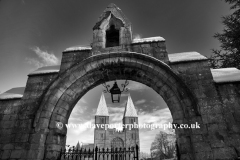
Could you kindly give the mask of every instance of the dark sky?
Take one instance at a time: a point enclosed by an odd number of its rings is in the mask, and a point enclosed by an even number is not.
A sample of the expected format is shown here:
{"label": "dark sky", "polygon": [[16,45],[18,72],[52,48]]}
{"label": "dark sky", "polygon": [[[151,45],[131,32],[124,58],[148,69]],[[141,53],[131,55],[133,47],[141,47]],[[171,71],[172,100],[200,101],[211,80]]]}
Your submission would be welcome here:
{"label": "dark sky", "polygon": [[218,41],[212,37],[214,33],[222,30],[221,17],[230,13],[228,4],[223,1],[215,0],[135,0],[63,0],[0,0],[0,52],[1,56],[0,61],[0,92],[3,92],[13,87],[25,86],[28,73],[43,65],[60,64],[62,51],[69,47],[79,45],[89,45],[92,39],[92,28],[97,21],[97,19],[109,3],[114,3],[122,10],[132,23],[133,34],[143,37],[161,36],[165,38],[167,43],[167,49],[169,53],[192,51],[196,51],[208,56],[211,52],[211,48],[217,48],[219,45]]}

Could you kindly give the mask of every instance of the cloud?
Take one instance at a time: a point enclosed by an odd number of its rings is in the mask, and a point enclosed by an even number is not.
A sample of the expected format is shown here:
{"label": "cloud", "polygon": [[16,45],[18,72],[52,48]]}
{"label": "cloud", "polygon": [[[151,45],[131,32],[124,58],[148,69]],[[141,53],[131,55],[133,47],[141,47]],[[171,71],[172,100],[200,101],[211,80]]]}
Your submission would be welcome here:
{"label": "cloud", "polygon": [[136,106],[137,105],[145,103],[147,101],[144,99],[142,99],[135,102]]}
{"label": "cloud", "polygon": [[140,91],[146,89],[146,85],[136,82],[132,82],[126,87],[130,90],[135,91],[137,90]]}
{"label": "cloud", "polygon": [[48,66],[55,65],[59,64],[60,60],[52,53],[49,53],[46,51],[41,50],[39,47],[31,47],[33,48],[29,48],[37,55],[37,58],[31,58],[27,57],[26,59],[28,63],[34,65],[38,68],[45,66]]}
{"label": "cloud", "polygon": [[170,112],[168,108],[163,109],[159,110],[158,110],[154,112],[150,113],[142,112],[138,113],[139,115],[138,114],[139,123],[141,124],[146,123],[163,124],[167,123],[170,121],[168,120],[172,118],[172,117]]}

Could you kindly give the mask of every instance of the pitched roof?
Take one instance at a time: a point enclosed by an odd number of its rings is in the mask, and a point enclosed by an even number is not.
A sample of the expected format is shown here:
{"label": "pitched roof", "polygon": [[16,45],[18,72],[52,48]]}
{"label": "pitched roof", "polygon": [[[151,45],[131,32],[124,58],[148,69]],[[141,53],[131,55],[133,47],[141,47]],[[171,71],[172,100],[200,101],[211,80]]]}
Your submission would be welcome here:
{"label": "pitched roof", "polygon": [[105,99],[104,94],[102,93],[98,106],[97,111],[95,115],[98,116],[109,116],[107,105]]}
{"label": "pitched roof", "polygon": [[124,113],[124,117],[138,117],[137,114],[137,112],[134,105],[132,100],[130,94],[128,96],[128,100],[126,105]]}

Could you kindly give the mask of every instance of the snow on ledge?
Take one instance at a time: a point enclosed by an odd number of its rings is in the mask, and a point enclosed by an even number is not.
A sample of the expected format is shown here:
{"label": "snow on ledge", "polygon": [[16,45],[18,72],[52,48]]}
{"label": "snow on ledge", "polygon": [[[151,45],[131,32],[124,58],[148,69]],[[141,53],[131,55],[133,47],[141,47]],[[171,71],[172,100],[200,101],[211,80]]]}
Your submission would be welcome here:
{"label": "snow on ledge", "polygon": [[164,41],[166,40],[162,37],[159,36],[155,37],[143,38],[139,39],[141,38],[133,39],[132,43],[134,44],[137,43],[152,42]]}
{"label": "snow on ledge", "polygon": [[178,62],[191,61],[202,60],[206,60],[207,58],[199,53],[198,52],[194,52],[195,51],[191,52],[186,52],[178,53],[168,54],[169,60],[171,63]]}
{"label": "snow on ledge", "polygon": [[23,97],[23,92],[24,94],[25,87],[19,87],[17,88],[13,88],[1,94],[0,95],[0,100],[14,99],[18,99]]}
{"label": "snow on ledge", "polygon": [[5,99],[12,99],[21,98],[24,96],[20,94],[8,93],[3,93],[1,94],[0,95],[0,100],[5,100],[3,99],[7,100]]}
{"label": "snow on ledge", "polygon": [[93,49],[89,46],[76,46],[74,47],[70,47],[64,50],[64,52],[75,51],[89,50]]}
{"label": "snow on ledge", "polygon": [[222,68],[218,69],[211,69],[211,71],[213,78],[214,82],[219,83],[233,82],[237,82],[240,81],[240,70],[239,70],[236,68]]}
{"label": "snow on ledge", "polygon": [[54,73],[58,73],[60,69],[60,65],[56,65],[54,66],[47,66],[39,68],[38,69],[34,71],[27,75],[34,75],[45,74]]}

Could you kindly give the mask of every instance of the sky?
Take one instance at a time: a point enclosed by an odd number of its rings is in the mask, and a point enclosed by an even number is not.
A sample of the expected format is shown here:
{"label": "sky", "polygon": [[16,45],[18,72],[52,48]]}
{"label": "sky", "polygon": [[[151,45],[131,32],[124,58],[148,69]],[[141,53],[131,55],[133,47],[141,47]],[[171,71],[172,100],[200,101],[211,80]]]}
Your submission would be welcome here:
{"label": "sky", "polygon": [[168,53],[173,53],[189,51],[196,51],[208,57],[211,53],[211,49],[219,47],[219,42],[213,38],[214,33],[219,32],[223,29],[220,18],[224,15],[230,14],[229,5],[222,0],[183,0],[179,1],[175,0],[100,0],[43,0],[39,1],[35,0],[1,0],[0,3],[0,61],[0,94],[5,91],[14,87],[21,87],[26,85],[27,75],[31,72],[42,66],[60,64],[61,60],[62,51],[69,47],[79,45],[89,45],[92,39],[92,29],[101,14],[108,4],[114,3],[119,7],[132,23],[133,36],[140,36],[143,38],[156,36],[160,36],[166,39],[167,49]]}
{"label": "sky", "polygon": [[[229,6],[222,0],[147,0],[63,0],[0,0],[0,94],[14,87],[22,87],[26,85],[27,79],[27,75],[31,72],[42,66],[57,65],[61,63],[62,51],[71,46],[88,45],[92,42],[92,29],[98,18],[106,7],[111,3],[115,3],[123,12],[130,21],[132,25],[133,36],[145,38],[149,37],[160,36],[166,39],[167,50],[169,54],[181,52],[196,51],[206,56],[210,56],[213,48],[219,48],[219,42],[213,38],[214,33],[222,31],[223,27],[221,21],[221,17],[231,13]],[[169,110],[160,96],[150,89],[143,85],[131,82],[132,88],[138,88],[130,90],[133,101],[136,106],[141,121],[148,121],[152,116],[155,122],[165,122],[171,118]],[[103,87],[99,86],[88,92],[79,102],[73,111],[69,121],[78,122],[85,122],[92,121]],[[106,95],[107,102],[109,106],[111,115],[113,116],[112,121],[119,119],[124,104],[125,96],[119,106],[114,106],[110,103],[109,99]],[[144,131],[139,135],[142,139],[141,148],[149,149],[150,135],[153,140],[156,131],[150,132]],[[91,139],[90,135],[86,138],[88,131],[68,131],[68,138],[75,134],[75,139],[84,142]],[[73,139],[68,139],[68,143],[73,143]],[[148,136],[140,136],[144,134]],[[94,96],[94,101],[91,100]]]}

